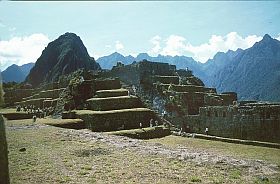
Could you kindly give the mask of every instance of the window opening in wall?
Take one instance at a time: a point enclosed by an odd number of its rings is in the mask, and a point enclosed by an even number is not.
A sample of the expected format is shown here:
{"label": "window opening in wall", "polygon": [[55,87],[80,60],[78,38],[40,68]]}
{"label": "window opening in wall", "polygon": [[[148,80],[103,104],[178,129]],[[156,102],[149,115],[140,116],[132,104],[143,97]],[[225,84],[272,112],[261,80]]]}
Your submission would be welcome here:
{"label": "window opening in wall", "polygon": [[215,111],[215,117],[218,117],[218,113],[219,112]]}

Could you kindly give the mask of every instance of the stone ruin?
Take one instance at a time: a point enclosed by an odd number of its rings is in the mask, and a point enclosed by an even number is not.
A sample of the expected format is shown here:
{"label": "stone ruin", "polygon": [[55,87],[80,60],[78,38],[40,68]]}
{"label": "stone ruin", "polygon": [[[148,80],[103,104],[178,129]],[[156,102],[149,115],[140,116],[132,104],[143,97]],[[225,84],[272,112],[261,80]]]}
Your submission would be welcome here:
{"label": "stone ruin", "polygon": [[[7,104],[12,105],[18,104],[25,105],[32,104],[42,108],[50,106],[57,109],[61,109],[62,118],[78,118],[82,119],[84,123],[81,127],[85,127],[95,131],[109,131],[123,129],[139,128],[140,123],[144,127],[149,126],[149,119],[159,120],[160,124],[163,122],[168,122],[181,128],[186,131],[198,133],[203,133],[207,126],[209,130],[209,134],[224,137],[279,142],[280,139],[278,134],[280,125],[279,114],[279,104],[257,103],[251,101],[245,102],[237,102],[237,94],[234,92],[226,92],[218,94],[215,88],[205,87],[204,83],[189,70],[176,70],[176,66],[165,63],[151,62],[144,60],[140,62],[135,62],[129,65],[118,64],[110,70],[103,70],[96,72],[78,73],[70,76],[68,80],[64,79],[57,83],[48,84],[37,89],[19,89],[6,91],[5,98]],[[270,114],[269,119],[267,114]]]}
{"label": "stone ruin", "polygon": [[203,133],[206,127],[210,128],[209,129],[209,134],[224,137],[243,139],[263,141],[270,142],[276,142],[280,143],[280,103],[250,102],[242,101],[234,105],[224,106],[216,106],[200,107],[198,115],[188,115],[185,121],[185,125],[188,125],[195,132],[199,133]]}
{"label": "stone ruin", "polygon": [[129,94],[128,90],[121,87],[120,79],[116,78],[113,79],[96,79],[89,81],[83,81],[89,86],[91,86],[87,88],[92,88],[92,97],[87,99],[85,102],[85,107],[80,110],[74,110],[69,112],[65,112],[62,114],[62,118],[79,118],[85,121],[85,127],[94,131],[110,131],[124,129],[130,129],[139,128],[140,124],[144,127],[148,127],[150,119],[158,119],[153,111],[145,107],[140,98],[136,96]]}

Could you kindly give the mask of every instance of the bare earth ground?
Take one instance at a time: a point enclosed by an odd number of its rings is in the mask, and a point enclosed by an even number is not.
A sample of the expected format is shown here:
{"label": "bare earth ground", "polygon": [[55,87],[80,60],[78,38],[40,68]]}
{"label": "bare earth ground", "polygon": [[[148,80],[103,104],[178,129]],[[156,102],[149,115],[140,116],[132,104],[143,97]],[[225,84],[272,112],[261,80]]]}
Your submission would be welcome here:
{"label": "bare earth ground", "polygon": [[[23,120],[6,121],[7,137],[9,149],[9,163],[11,183],[280,183],[280,150],[276,149],[245,145],[237,145],[229,143],[171,136],[159,139],[146,140],[137,140],[124,137],[109,135],[105,133],[98,133],[87,130],[73,130],[54,127],[42,124],[48,121],[54,121],[50,119],[39,119],[34,125],[31,119]],[[24,147],[27,151],[19,151]]]}

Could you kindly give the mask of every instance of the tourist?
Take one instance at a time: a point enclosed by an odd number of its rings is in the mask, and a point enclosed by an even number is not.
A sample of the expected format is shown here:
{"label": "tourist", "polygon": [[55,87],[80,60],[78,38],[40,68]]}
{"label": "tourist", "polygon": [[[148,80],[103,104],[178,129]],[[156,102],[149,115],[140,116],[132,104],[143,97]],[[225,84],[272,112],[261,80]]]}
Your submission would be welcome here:
{"label": "tourist", "polygon": [[150,119],[150,127],[153,127],[153,119]]}
{"label": "tourist", "polygon": [[135,94],[136,96],[136,88],[133,84],[132,88],[134,96]]}
{"label": "tourist", "polygon": [[207,126],[205,129],[205,134],[208,135],[208,131],[209,131]]}
{"label": "tourist", "polygon": [[34,116],[32,118],[34,123],[35,123],[37,118],[36,115],[32,115]]}
{"label": "tourist", "polygon": [[142,123],[139,123],[140,128],[142,128]]}

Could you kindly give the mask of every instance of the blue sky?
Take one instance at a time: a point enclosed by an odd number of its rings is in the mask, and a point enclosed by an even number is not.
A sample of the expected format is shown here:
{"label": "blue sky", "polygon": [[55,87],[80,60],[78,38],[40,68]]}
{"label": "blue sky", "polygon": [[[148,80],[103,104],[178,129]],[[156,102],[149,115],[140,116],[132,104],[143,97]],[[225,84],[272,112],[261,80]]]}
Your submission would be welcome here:
{"label": "blue sky", "polygon": [[104,2],[10,2],[2,1],[0,4],[0,61],[2,70],[12,63],[22,64],[28,62],[34,62],[48,42],[54,40],[60,35],[66,32],[73,32],[80,36],[88,50],[89,53],[96,58],[117,51],[125,55],[131,54],[135,55],[141,52],[147,52],[152,55],[162,54],[165,55],[185,55],[194,57],[197,60],[203,62],[212,57],[218,51],[227,51],[228,49],[247,48],[257,41],[259,41],[263,35],[267,33],[276,38],[280,38],[280,2],[276,1],[262,2],[218,2],[214,1],[186,2],[182,2],[178,1],[174,2]]}

